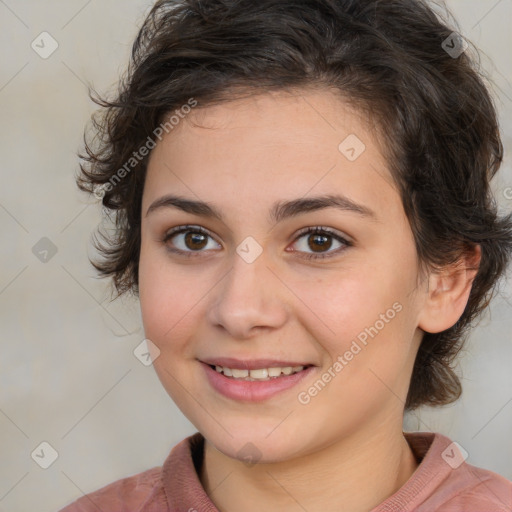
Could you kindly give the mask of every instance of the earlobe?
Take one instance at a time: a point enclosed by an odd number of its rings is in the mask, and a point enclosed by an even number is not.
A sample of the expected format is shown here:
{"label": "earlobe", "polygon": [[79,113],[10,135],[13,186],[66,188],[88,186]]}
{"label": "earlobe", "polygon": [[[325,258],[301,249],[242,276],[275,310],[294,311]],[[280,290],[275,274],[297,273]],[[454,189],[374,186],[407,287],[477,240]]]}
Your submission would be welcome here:
{"label": "earlobe", "polygon": [[457,322],[463,313],[468,301],[474,279],[477,273],[481,258],[481,248],[477,245],[455,264],[438,271],[432,272],[428,277],[428,285],[425,302],[419,316],[418,327],[426,332],[437,333],[450,328]]}

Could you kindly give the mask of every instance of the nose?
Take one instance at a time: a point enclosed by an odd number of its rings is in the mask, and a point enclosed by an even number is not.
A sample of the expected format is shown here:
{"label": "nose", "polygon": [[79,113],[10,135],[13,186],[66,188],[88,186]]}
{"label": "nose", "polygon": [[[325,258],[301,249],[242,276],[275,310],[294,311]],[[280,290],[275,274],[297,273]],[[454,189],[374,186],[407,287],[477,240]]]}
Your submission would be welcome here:
{"label": "nose", "polygon": [[208,310],[207,316],[210,323],[216,327],[224,329],[233,339],[242,340],[248,339],[264,330],[272,331],[281,327],[285,324],[289,313],[289,309],[284,296],[286,289],[269,267],[264,252],[253,263],[248,263],[237,254],[233,254],[233,267],[214,289],[215,293],[212,297],[212,303]]}

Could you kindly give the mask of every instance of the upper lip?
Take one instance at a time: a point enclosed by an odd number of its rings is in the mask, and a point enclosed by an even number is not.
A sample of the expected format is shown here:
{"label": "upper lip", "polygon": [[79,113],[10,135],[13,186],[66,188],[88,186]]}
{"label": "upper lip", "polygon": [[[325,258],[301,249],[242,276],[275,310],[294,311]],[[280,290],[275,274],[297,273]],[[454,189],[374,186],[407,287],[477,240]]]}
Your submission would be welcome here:
{"label": "upper lip", "polygon": [[287,361],[275,359],[259,359],[243,360],[232,358],[218,357],[220,358],[211,358],[199,360],[205,364],[236,369],[245,369],[249,370],[266,368],[277,367],[287,367],[308,366],[312,366],[312,363],[307,363],[295,361]]}

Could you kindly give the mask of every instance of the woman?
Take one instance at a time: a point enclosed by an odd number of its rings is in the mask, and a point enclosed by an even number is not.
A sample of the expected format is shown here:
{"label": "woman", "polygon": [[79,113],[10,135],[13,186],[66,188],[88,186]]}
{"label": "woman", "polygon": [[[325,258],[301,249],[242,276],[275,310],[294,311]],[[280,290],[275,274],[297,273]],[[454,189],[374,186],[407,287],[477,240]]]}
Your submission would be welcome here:
{"label": "woman", "polygon": [[423,1],[278,0],[157,1],[135,41],[129,72],[115,100],[98,102],[107,110],[99,121],[100,145],[88,145],[79,186],[101,198],[104,207],[116,213],[117,234],[102,241],[103,259],[94,263],[103,275],[112,276],[118,292],[138,294],[149,353],[163,387],[199,432],[174,447],[163,465],[111,484],[64,508],[64,512],[97,510],[150,511],[275,511],[511,511],[512,483],[495,473],[467,464],[464,450],[442,434],[402,432],[403,413],[423,405],[451,404],[461,393],[460,382],[450,366],[475,318],[487,306],[493,287],[505,270],[512,248],[512,219],[498,217],[488,184],[503,159],[494,106],[466,51],[466,42],[443,23]]}

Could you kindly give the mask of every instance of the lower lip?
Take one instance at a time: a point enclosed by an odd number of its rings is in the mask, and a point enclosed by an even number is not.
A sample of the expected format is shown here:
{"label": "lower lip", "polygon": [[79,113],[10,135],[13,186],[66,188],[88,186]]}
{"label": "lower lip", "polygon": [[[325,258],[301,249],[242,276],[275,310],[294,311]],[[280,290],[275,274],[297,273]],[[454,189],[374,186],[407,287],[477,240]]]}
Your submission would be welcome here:
{"label": "lower lip", "polygon": [[218,372],[205,363],[201,363],[205,369],[206,375],[211,386],[218,392],[228,398],[241,401],[254,402],[261,402],[281,392],[289,389],[295,386],[314,371],[315,367],[313,366],[288,376],[283,376],[263,381],[250,381],[238,380],[224,376],[222,373]]}

